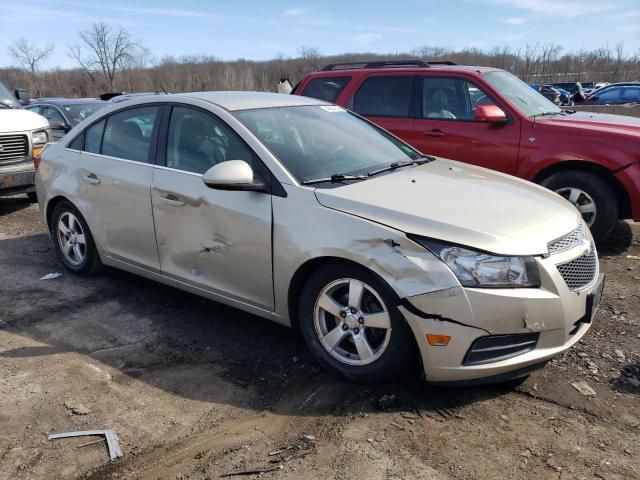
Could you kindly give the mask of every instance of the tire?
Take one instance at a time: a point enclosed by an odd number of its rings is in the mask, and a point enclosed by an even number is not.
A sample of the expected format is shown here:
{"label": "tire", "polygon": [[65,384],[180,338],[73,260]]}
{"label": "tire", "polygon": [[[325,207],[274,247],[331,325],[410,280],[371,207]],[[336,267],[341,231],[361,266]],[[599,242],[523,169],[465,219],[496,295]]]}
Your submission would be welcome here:
{"label": "tire", "polygon": [[[65,267],[74,274],[82,276],[88,276],[99,272],[104,268],[100,259],[92,236],[86,221],[77,209],[70,202],[63,200],[56,205],[53,210],[50,225],[50,233],[57,255]],[[72,246],[64,251],[62,247],[65,243]]]}
{"label": "tire", "polygon": [[27,195],[29,199],[32,203],[37,203],[38,201],[37,195],[35,191],[31,192],[28,192]]}
{"label": "tire", "polygon": [[[581,192],[576,203],[590,229],[596,243],[602,242],[607,237],[614,227],[618,219],[618,204],[616,196],[609,184],[591,172],[571,170],[556,173],[543,180],[541,185],[560,194],[571,201],[572,193]],[[588,205],[591,201],[595,209],[592,217]]]}
{"label": "tire", "polygon": [[[355,265],[336,263],[319,269],[310,276],[300,295],[298,324],[302,335],[312,355],[330,373],[356,383],[373,383],[387,381],[405,371],[411,362],[415,350],[413,335],[397,307],[398,297],[387,283],[371,271]],[[360,304],[356,301],[348,301],[349,291],[357,292],[359,284],[363,286]],[[350,302],[356,311],[346,311]],[[321,306],[328,306],[328,311]],[[374,324],[378,327],[366,326]]]}

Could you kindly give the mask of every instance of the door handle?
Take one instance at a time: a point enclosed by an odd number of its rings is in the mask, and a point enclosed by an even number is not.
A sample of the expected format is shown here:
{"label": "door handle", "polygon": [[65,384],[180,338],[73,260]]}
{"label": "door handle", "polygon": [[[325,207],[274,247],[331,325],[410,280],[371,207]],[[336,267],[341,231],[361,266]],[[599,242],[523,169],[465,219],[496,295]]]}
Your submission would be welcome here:
{"label": "door handle", "polygon": [[100,179],[93,173],[91,173],[84,176],[84,180],[91,184],[96,185],[101,183]]}
{"label": "door handle", "polygon": [[427,130],[422,132],[424,136],[436,137],[440,137],[445,136],[445,132],[439,129],[433,129],[431,130]]}
{"label": "door handle", "polygon": [[173,194],[167,194],[163,195],[160,195],[160,198],[165,204],[176,207],[184,206],[185,202],[179,199],[180,198]]}

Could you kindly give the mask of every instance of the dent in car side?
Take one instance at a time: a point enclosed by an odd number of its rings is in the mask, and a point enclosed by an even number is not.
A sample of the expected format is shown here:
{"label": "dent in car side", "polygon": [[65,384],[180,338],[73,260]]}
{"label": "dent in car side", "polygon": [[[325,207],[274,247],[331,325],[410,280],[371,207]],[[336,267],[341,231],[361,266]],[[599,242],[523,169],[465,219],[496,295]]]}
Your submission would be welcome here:
{"label": "dent in car side", "polygon": [[[460,285],[452,272],[430,252],[410,240],[401,232],[377,223],[342,212],[324,207],[318,202],[312,189],[292,188],[286,184],[287,198],[273,197],[273,244],[279,246],[273,252],[275,304],[277,321],[289,325],[295,321],[290,317],[288,293],[296,271],[309,261],[320,258],[339,259],[356,263],[366,267],[378,275],[391,286],[400,298],[417,295]],[[290,226],[295,226],[294,232]]]}

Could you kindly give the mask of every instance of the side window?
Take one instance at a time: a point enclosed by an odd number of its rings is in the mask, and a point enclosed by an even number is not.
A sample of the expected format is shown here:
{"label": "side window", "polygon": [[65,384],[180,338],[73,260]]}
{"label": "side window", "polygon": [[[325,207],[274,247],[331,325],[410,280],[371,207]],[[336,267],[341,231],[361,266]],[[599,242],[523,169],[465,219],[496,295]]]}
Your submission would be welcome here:
{"label": "side window", "polygon": [[65,124],[67,123],[62,115],[56,108],[50,107],[43,107],[42,115],[51,123],[60,123]]}
{"label": "side window", "polygon": [[70,143],[68,144],[66,148],[79,151],[82,150],[84,134],[80,134]]}
{"label": "side window", "polygon": [[35,113],[40,114],[41,114],[42,107],[37,105],[35,106],[28,106],[24,108]]}
{"label": "side window", "polygon": [[155,124],[159,116],[159,107],[154,106],[129,109],[112,115],[108,117],[105,129],[101,152],[104,155],[141,162],[148,162],[149,153]]}
{"label": "side window", "polygon": [[302,95],[309,97],[315,98],[329,102],[334,103],[337,98],[350,80],[350,77],[324,77],[311,80],[303,90]]}
{"label": "side window", "polygon": [[389,76],[387,77],[374,77],[367,79],[355,94],[353,109],[356,113],[366,116],[409,117],[411,94],[411,87],[412,81],[411,77],[399,76]]}
{"label": "side window", "polygon": [[243,160],[253,165],[253,152],[235,132],[220,119],[211,114],[188,107],[177,106],[172,109],[168,133],[166,159],[166,167],[202,174],[218,163],[229,160]]}
{"label": "side window", "polygon": [[424,77],[422,92],[422,118],[454,120],[473,120],[476,108],[480,106],[496,104],[488,95],[475,85],[463,79],[442,77]]}
{"label": "side window", "polygon": [[100,149],[103,135],[103,131],[105,126],[106,121],[102,120],[87,129],[85,133],[86,138],[84,151],[91,153],[100,153]]}
{"label": "side window", "polygon": [[599,94],[596,101],[601,104],[610,102],[619,101],[621,94],[621,88],[611,88]]}
{"label": "side window", "polygon": [[623,101],[628,102],[633,102],[640,103],[640,87],[625,87],[623,91],[622,97]]}

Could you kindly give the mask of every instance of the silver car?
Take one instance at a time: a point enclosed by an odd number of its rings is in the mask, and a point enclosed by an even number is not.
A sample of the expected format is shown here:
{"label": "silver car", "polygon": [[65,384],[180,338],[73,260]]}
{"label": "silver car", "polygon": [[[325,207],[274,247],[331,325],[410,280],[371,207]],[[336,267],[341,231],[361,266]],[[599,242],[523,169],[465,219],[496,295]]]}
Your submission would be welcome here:
{"label": "silver car", "polygon": [[57,252],[66,269],[81,275],[96,273],[106,264],[165,283],[298,329],[314,357],[327,369],[353,381],[370,382],[394,378],[418,355],[428,382],[495,382],[524,376],[579,341],[589,328],[603,288],[595,246],[577,211],[569,202],[542,187],[499,173],[448,160],[426,156],[375,125],[338,106],[299,96],[238,92],[207,92],[139,97],[105,108],[79,124],[60,142],[46,147],[36,178],[38,200]]}

